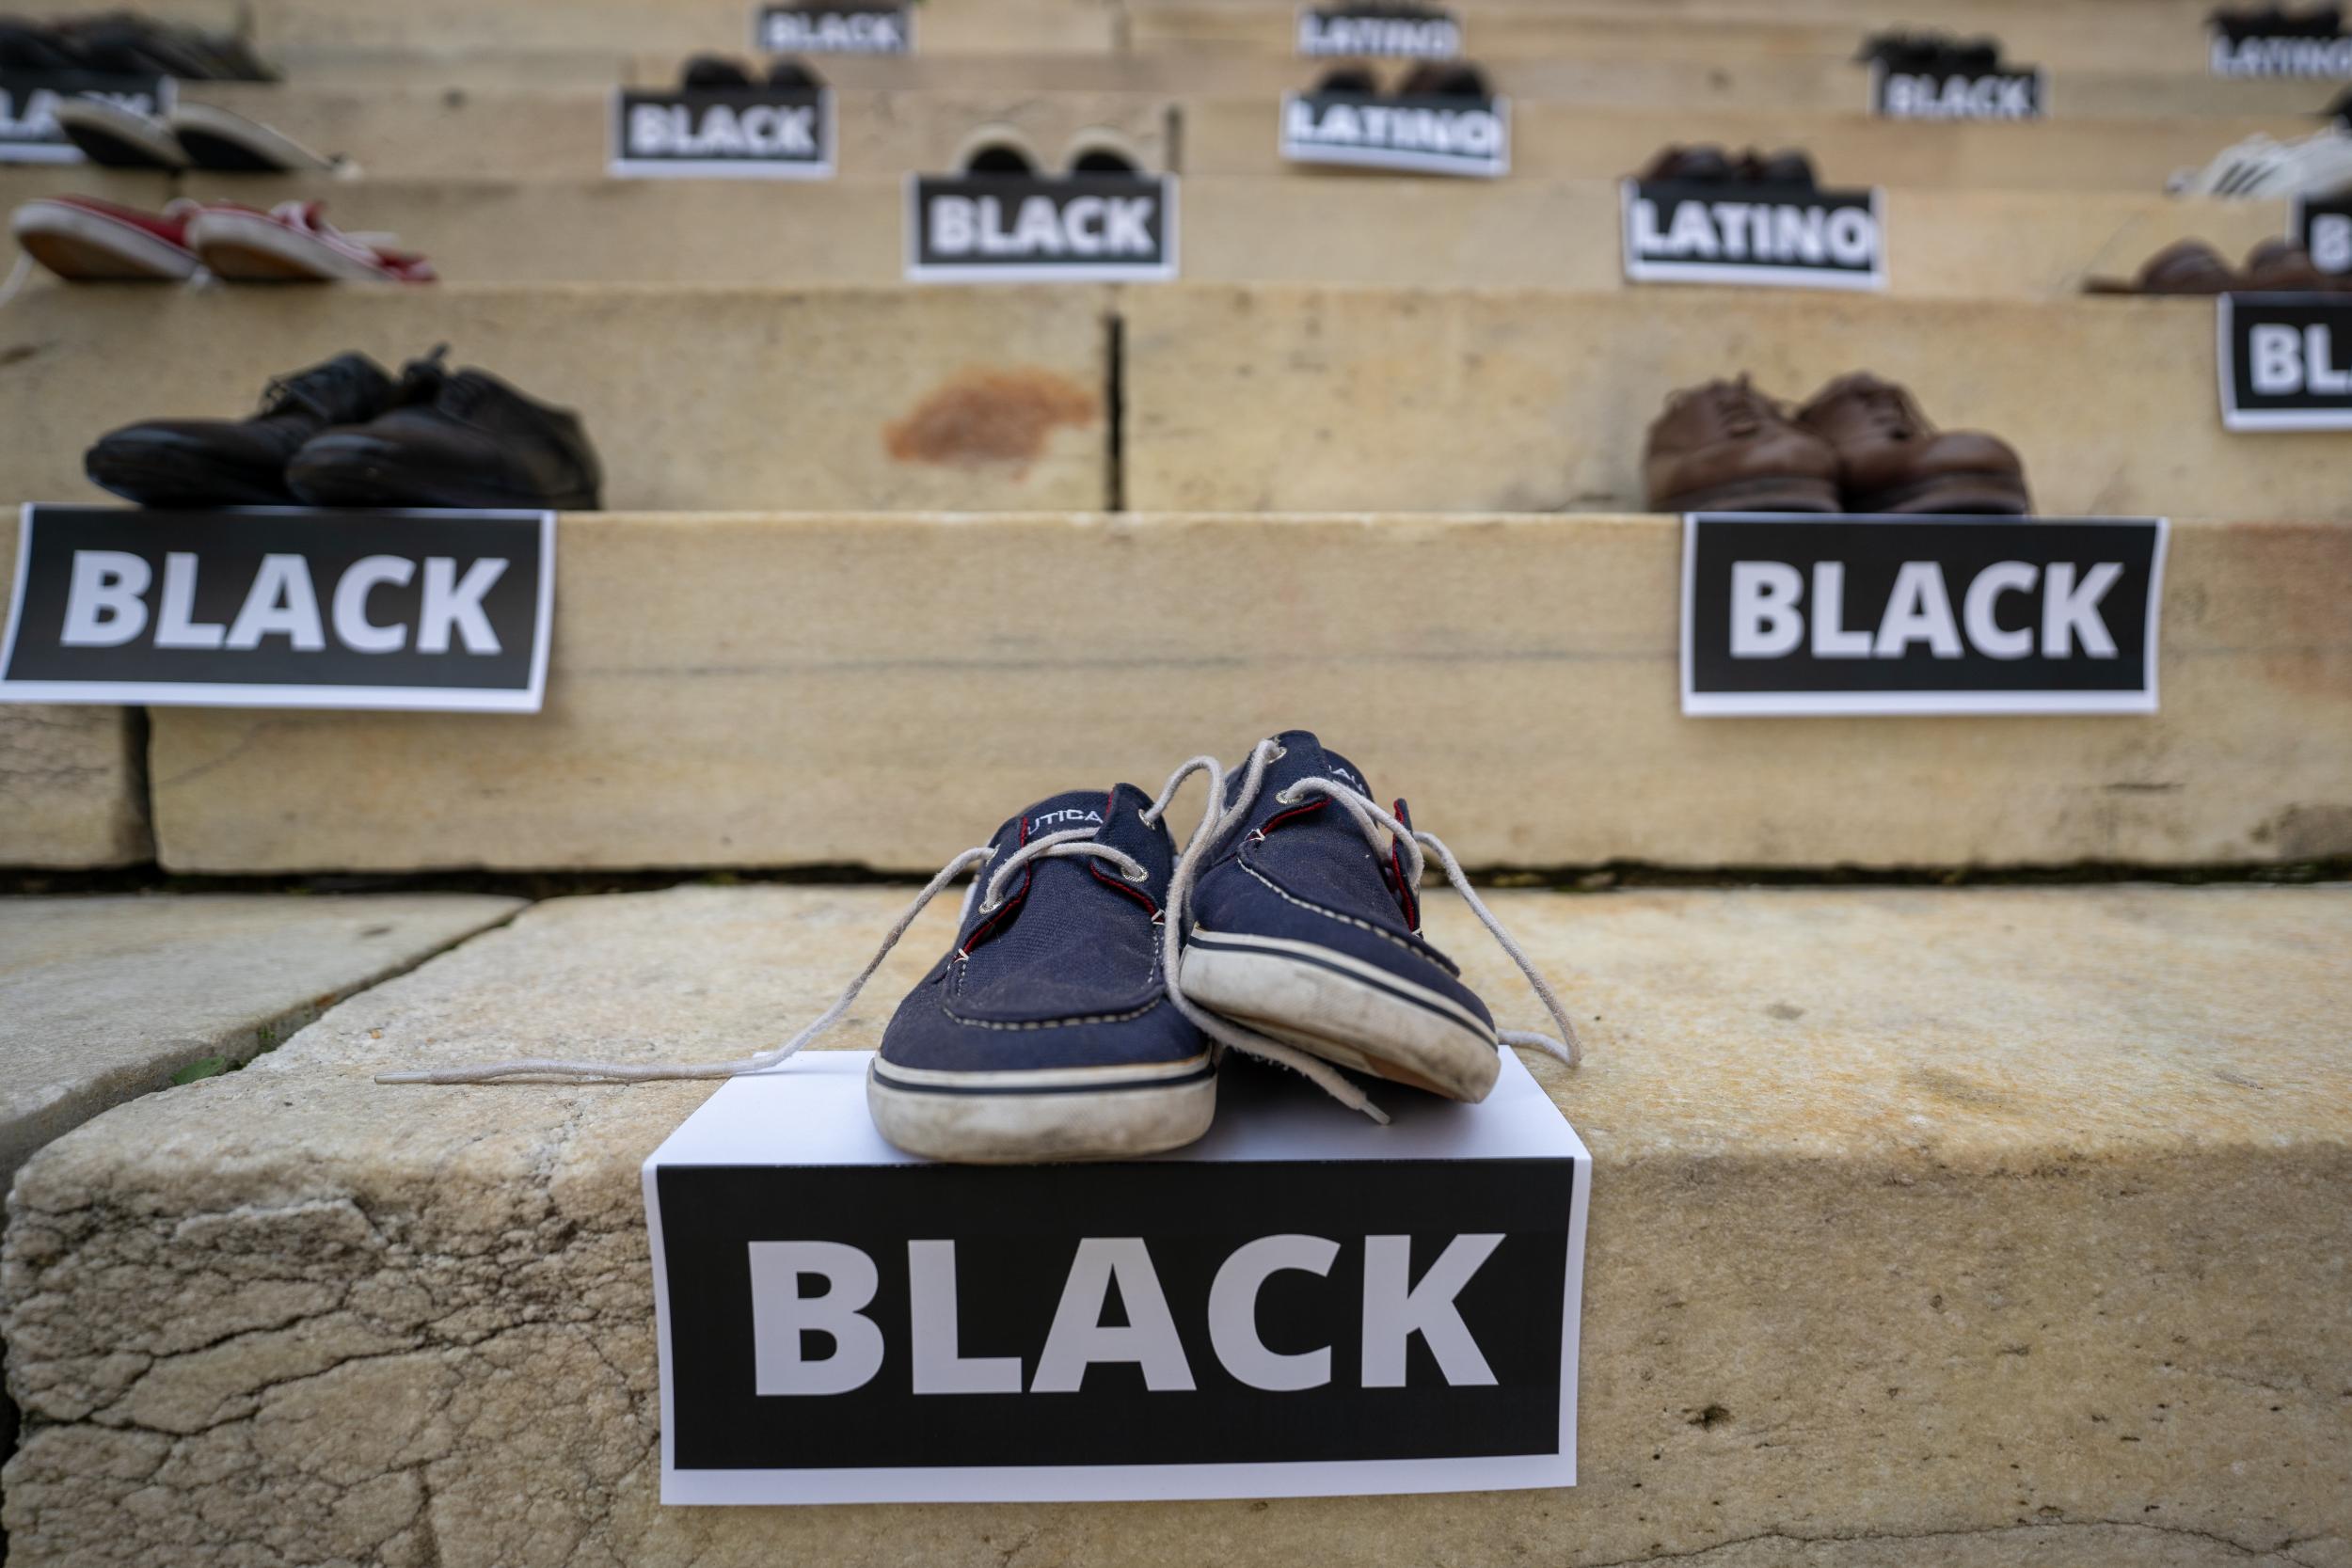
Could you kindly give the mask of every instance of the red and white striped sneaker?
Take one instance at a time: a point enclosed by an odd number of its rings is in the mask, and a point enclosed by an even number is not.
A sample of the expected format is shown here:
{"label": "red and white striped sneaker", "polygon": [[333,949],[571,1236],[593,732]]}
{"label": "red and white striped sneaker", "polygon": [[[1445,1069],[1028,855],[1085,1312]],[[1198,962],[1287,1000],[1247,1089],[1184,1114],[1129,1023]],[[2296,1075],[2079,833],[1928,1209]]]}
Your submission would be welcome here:
{"label": "red and white striped sneaker", "polygon": [[72,281],[177,281],[190,278],[202,270],[202,262],[188,243],[187,229],[198,209],[193,201],[174,200],[158,214],[88,198],[67,196],[34,198],[17,207],[9,229],[20,246],[44,268]]}
{"label": "red and white striped sneaker", "polygon": [[394,235],[343,233],[323,220],[321,202],[285,202],[265,213],[235,204],[208,204],[198,210],[187,225],[187,243],[210,273],[230,281],[371,281],[419,283],[433,281],[437,275],[424,256],[394,249]]}

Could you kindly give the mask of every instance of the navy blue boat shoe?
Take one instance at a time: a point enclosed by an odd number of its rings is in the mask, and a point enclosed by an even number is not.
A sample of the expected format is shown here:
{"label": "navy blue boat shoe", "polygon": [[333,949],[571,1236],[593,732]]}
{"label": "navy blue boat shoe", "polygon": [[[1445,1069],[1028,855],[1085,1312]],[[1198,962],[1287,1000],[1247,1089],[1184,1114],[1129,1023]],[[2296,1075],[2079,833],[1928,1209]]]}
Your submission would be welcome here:
{"label": "navy blue boat shoe", "polygon": [[868,1078],[868,1103],[878,1129],[899,1148],[943,1160],[988,1163],[1120,1158],[1173,1148],[1200,1137],[1214,1117],[1216,1082],[1209,1042],[1168,999],[1159,924],[1176,856],[1172,839],[1141,790],[1122,784],[1109,792],[1072,792],[1041,801],[1000,827],[962,910],[954,944],[901,1004],[885,1031]]}
{"label": "navy blue boat shoe", "polygon": [[[1208,770],[1223,805],[1188,845],[1174,879],[1169,918],[1181,927],[1180,1002],[1238,1027],[1237,1033],[1205,1024],[1224,1043],[1285,1061],[1270,1045],[1458,1100],[1479,1101],[1497,1082],[1502,1044],[1538,1048],[1572,1064],[1577,1060],[1574,1031],[1550,988],[1478,896],[1441,841],[1413,829],[1403,800],[1383,810],[1357,768],[1302,730],[1263,740],[1230,781],[1206,758],[1179,771]],[[1518,963],[1560,1030],[1560,1037],[1498,1030],[1487,1006],[1462,979],[1456,964],[1422,935],[1419,890],[1426,851],[1436,853],[1465,903]]]}
{"label": "navy blue boat shoe", "polygon": [[1177,855],[1158,809],[1134,785],[1053,796],[1006,822],[990,843],[959,853],[915,896],[836,1002],[784,1044],[735,1060],[696,1064],[596,1062],[542,1058],[377,1074],[378,1083],[476,1084],[516,1078],[633,1082],[728,1077],[774,1068],[838,1022],[924,907],[966,871],[977,870],[951,946],[896,1010],[868,1073],[868,1105],[877,1127],[893,1144],[914,1154],[971,1164],[1123,1159],[1192,1143],[1209,1128],[1216,1107],[1216,1064],[1210,1041],[1169,988],[1163,922]]}

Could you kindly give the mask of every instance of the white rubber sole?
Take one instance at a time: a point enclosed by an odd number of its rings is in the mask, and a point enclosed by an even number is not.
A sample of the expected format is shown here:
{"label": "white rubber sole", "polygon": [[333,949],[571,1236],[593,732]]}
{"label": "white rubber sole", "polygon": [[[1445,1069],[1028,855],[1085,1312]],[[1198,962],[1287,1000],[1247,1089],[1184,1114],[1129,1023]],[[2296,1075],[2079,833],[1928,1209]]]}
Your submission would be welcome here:
{"label": "white rubber sole", "polygon": [[264,214],[227,211],[207,211],[191,219],[187,230],[190,245],[215,276],[233,281],[398,281],[376,263],[352,257],[317,237],[294,230]]}
{"label": "white rubber sole", "polygon": [[927,1158],[964,1164],[1027,1164],[1122,1159],[1164,1151],[1197,1141],[1210,1127],[1216,1108],[1216,1080],[1206,1054],[1190,1062],[1149,1069],[1067,1069],[1026,1073],[884,1070],[878,1058],[867,1076],[867,1102],[876,1127],[894,1147]]}
{"label": "white rubber sole", "polygon": [[106,215],[57,201],[37,198],[20,205],[11,218],[11,231],[20,245],[44,267],[60,277],[76,281],[180,281],[195,277],[203,268],[196,253]]}
{"label": "white rubber sole", "polygon": [[1473,1103],[1486,1097],[1500,1075],[1500,1050],[1491,1028],[1451,999],[1332,949],[1292,940],[1196,930],[1184,949],[1181,972],[1183,990],[1193,1001],[1340,1066]]}
{"label": "white rubber sole", "polygon": [[278,172],[316,172],[333,169],[334,163],[271,128],[212,105],[190,103],[175,107],[164,122],[175,135],[183,129],[235,145],[249,154],[278,166]]}
{"label": "white rubber sole", "polygon": [[[52,118],[70,137],[75,128],[108,140],[144,161],[144,166],[166,170],[183,170],[189,165],[184,152],[163,122],[101,100],[75,98],[58,102]],[[141,166],[138,163],[112,166]]]}

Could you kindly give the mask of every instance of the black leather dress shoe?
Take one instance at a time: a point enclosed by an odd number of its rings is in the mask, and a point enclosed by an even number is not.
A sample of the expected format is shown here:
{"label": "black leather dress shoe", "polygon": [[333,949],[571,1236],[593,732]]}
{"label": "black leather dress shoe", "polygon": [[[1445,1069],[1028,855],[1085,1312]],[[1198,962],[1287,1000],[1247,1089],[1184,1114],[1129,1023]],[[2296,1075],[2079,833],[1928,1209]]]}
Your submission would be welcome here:
{"label": "black leather dress shoe", "polygon": [[289,462],[305,442],[327,427],[369,420],[389,407],[394,389],[390,378],[365,355],[347,354],[270,384],[258,415],[246,420],[161,420],[133,424],[103,436],[85,455],[88,479],[106,490],[149,506],[181,508],[295,502],[284,478]]}
{"label": "black leather dress shoe", "polygon": [[323,431],[303,445],[287,467],[288,483],[302,500],[319,506],[594,510],[599,507],[600,467],[578,415],[533,400],[481,370],[441,371],[438,349],[432,357],[406,367],[392,408],[366,423]]}

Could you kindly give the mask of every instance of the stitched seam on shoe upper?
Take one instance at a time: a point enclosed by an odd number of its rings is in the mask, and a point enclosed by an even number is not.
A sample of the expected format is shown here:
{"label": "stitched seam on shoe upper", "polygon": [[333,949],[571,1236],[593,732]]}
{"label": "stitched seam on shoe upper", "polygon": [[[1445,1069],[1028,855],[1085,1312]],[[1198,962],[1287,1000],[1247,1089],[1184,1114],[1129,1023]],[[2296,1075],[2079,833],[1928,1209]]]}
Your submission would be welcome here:
{"label": "stitched seam on shoe upper", "polygon": [[[1004,1031],[1019,1031],[1130,1021],[1152,1010],[1166,999],[1164,991],[1143,1006],[1124,1012],[1076,1016],[1052,1020],[1018,1022],[985,1020],[957,1012],[946,999],[961,991],[965,962],[955,962],[950,965],[946,990],[940,1005],[943,1014],[958,1024]],[[1161,986],[1161,942],[1153,942],[1150,951],[1147,988]]]}
{"label": "stitched seam on shoe upper", "polygon": [[961,1025],[1006,1032],[1034,1031],[1070,1026],[1126,1022],[1143,1016],[1160,1006],[1165,997],[1161,996],[1136,1009],[1122,1013],[1090,1015],[1055,1020],[1024,1022],[1002,1022],[978,1019],[957,1013],[943,1003],[943,1012],[952,1021]]}
{"label": "stitched seam on shoe upper", "polygon": [[1435,963],[1449,974],[1458,978],[1460,973],[1450,960],[1434,952],[1424,952],[1405,939],[1362,919],[1326,908],[1297,896],[1272,880],[1245,859],[1238,859],[1241,868],[1286,901],[1300,908],[1334,920],[1356,927],[1379,937],[1414,956]]}

